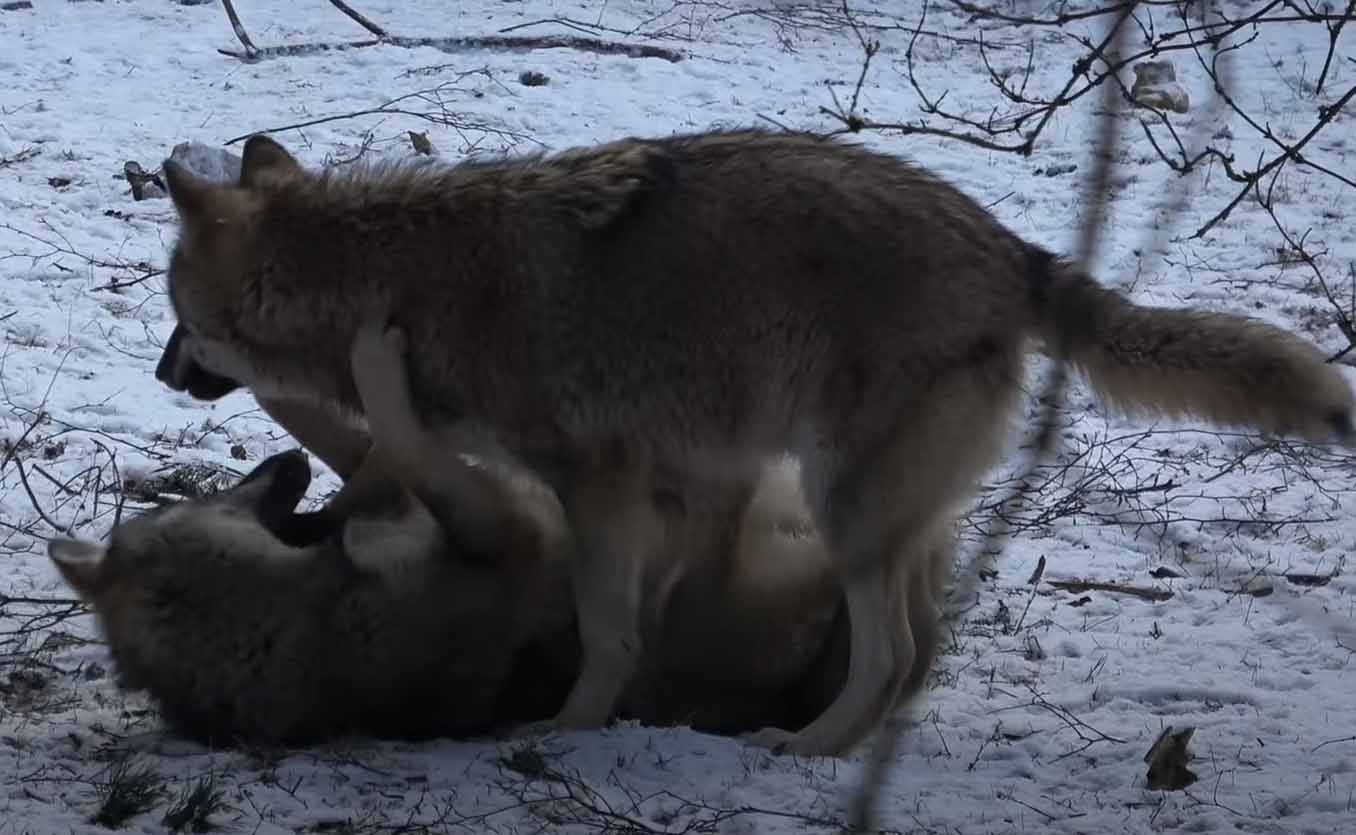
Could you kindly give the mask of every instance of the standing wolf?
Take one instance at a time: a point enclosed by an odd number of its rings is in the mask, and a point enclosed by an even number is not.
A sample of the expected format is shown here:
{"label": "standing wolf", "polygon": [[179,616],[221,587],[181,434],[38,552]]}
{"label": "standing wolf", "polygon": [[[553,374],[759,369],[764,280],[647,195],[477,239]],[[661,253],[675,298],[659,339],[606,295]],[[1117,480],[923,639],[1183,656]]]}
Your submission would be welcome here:
{"label": "standing wolf", "polygon": [[[738,493],[764,457],[789,451],[801,461],[804,493],[839,573],[851,621],[849,674],[841,693],[817,719],[795,734],[768,728],[754,740],[806,755],[844,751],[870,732],[904,686],[918,649],[897,578],[949,537],[953,516],[1001,449],[1030,340],[1058,345],[1108,401],[1128,411],[1180,415],[1322,440],[1350,431],[1353,393],[1311,346],[1275,328],[1232,315],[1139,307],[1008,231],[977,203],[923,170],[887,155],[806,135],[739,131],[648,140],[630,139],[550,157],[443,167],[370,166],[312,175],[269,138],[246,143],[239,186],[208,184],[169,161],[163,169],[182,224],[169,272],[169,295],[203,368],[239,380],[261,396],[301,396],[360,410],[347,359],[360,326],[392,322],[398,329],[365,342],[370,360],[407,371],[416,414],[435,426],[483,430],[556,488],[578,540],[574,584],[583,654],[581,672],[556,722],[580,728],[604,723],[637,664],[643,609],[661,615],[663,601],[642,599],[645,560],[664,527],[656,489],[676,508],[718,486]],[[437,495],[440,475],[410,439],[376,432],[376,451],[420,498]],[[365,417],[376,427],[411,424],[393,411]],[[417,348],[400,360],[400,339]]]}

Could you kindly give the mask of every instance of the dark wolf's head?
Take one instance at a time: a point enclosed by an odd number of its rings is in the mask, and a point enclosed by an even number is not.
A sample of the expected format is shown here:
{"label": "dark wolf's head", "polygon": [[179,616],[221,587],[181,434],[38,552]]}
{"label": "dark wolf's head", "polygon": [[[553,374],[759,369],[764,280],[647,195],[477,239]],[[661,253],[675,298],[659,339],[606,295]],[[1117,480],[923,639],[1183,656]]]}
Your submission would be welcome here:
{"label": "dark wolf's head", "polygon": [[312,479],[305,453],[294,450],[267,458],[233,487],[207,497],[159,506],[116,526],[107,545],[88,540],[60,537],[49,542],[48,553],[67,582],[98,610],[103,603],[117,609],[117,596],[128,579],[143,583],[145,570],[155,570],[161,560],[171,558],[162,552],[181,540],[220,551],[223,562],[237,555],[251,560],[287,547],[275,538],[274,527],[285,528]]}
{"label": "dark wolf's head", "polygon": [[[503,722],[548,716],[567,689],[569,656],[534,655],[534,634],[574,639],[563,561],[543,551],[505,556],[513,571],[456,553],[426,512],[405,501],[387,501],[347,521],[328,537],[294,510],[311,481],[307,458],[300,450],[272,456],[229,490],[147,511],[116,526],[106,544],[62,537],[49,543],[49,555],[68,584],[91,606],[125,688],[149,692],[170,726],[183,735],[212,744],[304,744],[351,732],[393,737],[462,736]],[[550,601],[540,597],[543,588],[557,592]]]}
{"label": "dark wolf's head", "polygon": [[312,478],[306,456],[298,450],[269,457],[233,487],[214,495],[158,507],[123,522],[113,530],[107,543],[61,537],[50,542],[47,551],[64,579],[92,609],[109,646],[124,686],[149,690],[165,703],[167,717],[204,737],[213,737],[216,729],[238,721],[211,691],[232,664],[245,661],[269,664],[270,658],[250,654],[287,634],[287,628],[269,617],[290,607],[285,603],[301,604],[312,590],[334,585],[333,578],[305,577],[299,570],[308,563],[308,550],[287,545],[274,534],[274,528],[287,528]]}

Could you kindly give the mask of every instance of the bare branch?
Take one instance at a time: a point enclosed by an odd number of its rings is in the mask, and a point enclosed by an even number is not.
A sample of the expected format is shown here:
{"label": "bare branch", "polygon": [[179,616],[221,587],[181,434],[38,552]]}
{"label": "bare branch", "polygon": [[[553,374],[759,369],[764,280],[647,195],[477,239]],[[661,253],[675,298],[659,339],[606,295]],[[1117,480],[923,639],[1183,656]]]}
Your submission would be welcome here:
{"label": "bare branch", "polygon": [[333,5],[360,25],[380,39],[386,39],[388,36],[385,30],[341,0],[330,0],[331,4]]}
{"label": "bare branch", "polygon": [[462,52],[471,49],[531,50],[553,48],[565,48],[601,54],[618,54],[637,58],[652,57],[674,62],[683,61],[683,53],[657,46],[626,44],[592,37],[555,35],[535,37],[490,36],[468,37],[411,37],[393,36],[341,0],[329,0],[333,5],[375,35],[376,39],[338,43],[308,43],[258,48],[251,41],[230,0],[224,0],[223,4],[236,35],[244,47],[243,52],[219,48],[219,53],[245,61],[256,61],[266,58],[289,57],[338,50],[354,49],[385,45],[407,48],[431,47],[446,52]]}
{"label": "bare branch", "polygon": [[55,530],[62,533],[69,533],[70,527],[61,525],[49,517],[41,506],[28,481],[26,472],[21,459],[16,456],[13,460],[18,472],[22,486],[29,499],[34,510],[42,520]]}
{"label": "bare branch", "polygon": [[[1356,85],[1354,85],[1333,105],[1319,108],[1319,119],[1299,141],[1292,145],[1286,145],[1274,136],[1269,129],[1263,128],[1262,133],[1281,147],[1282,152],[1253,172],[1245,175],[1245,185],[1228,204],[1192,234],[1190,238],[1201,238],[1217,225],[1225,220],[1239,204],[1243,201],[1262,179],[1290,161],[1316,168],[1302,156],[1301,152],[1346,106],[1356,95]],[[1356,182],[1326,169],[1321,170],[1356,188]],[[1232,101],[1225,99],[1236,113],[1243,113]]]}
{"label": "bare branch", "polygon": [[[1318,262],[1317,257],[1306,248],[1307,232],[1298,238],[1294,237],[1281,221],[1276,211],[1273,194],[1279,175],[1279,170],[1272,177],[1265,194],[1261,190],[1260,182],[1254,184],[1254,193],[1258,203],[1264,210],[1287,245],[1286,260],[1302,263],[1309,268],[1320,290],[1335,312],[1335,324],[1349,343],[1333,360],[1356,347],[1356,298],[1352,303],[1351,309],[1346,308],[1335,296]],[[1356,281],[1356,268],[1353,268],[1353,280]]]}
{"label": "bare branch", "polygon": [[232,0],[221,0],[236,37],[244,47],[244,56],[249,60],[258,59],[260,51],[253,43],[243,25],[233,5]]}
{"label": "bare branch", "polygon": [[8,445],[3,459],[0,459],[0,475],[12,459],[17,461],[17,455],[29,436],[46,417],[46,413],[40,410],[34,414],[33,418],[18,439],[12,444]]}
{"label": "bare branch", "polygon": [[1126,594],[1152,601],[1161,601],[1170,599],[1174,596],[1172,592],[1155,588],[1128,585],[1115,583],[1078,580],[1048,580],[1048,584],[1056,588],[1073,593],[1080,593],[1088,591],[1098,591],[1119,594]]}
{"label": "bare branch", "polygon": [[1348,0],[1346,9],[1342,17],[1336,21],[1325,21],[1329,35],[1329,44],[1322,68],[1315,83],[1315,95],[1321,95],[1325,86],[1336,50],[1337,43],[1343,29],[1347,23],[1356,18],[1356,0]]}
{"label": "bare branch", "polygon": [[0,155],[0,168],[4,168],[13,165],[29,160],[37,156],[41,153],[41,149],[37,146],[29,146],[10,156]]}
{"label": "bare branch", "polygon": [[[64,255],[79,259],[89,268],[106,269],[130,273],[133,277],[125,279],[112,278],[106,283],[93,289],[105,291],[114,291],[142,284],[165,273],[164,269],[143,261],[134,262],[97,258],[78,251],[60,231],[43,221],[48,230],[56,239],[50,238],[1,222],[0,228],[47,247],[47,252],[22,254],[35,260],[55,258]],[[57,261],[53,261],[55,267],[70,272]]]}
{"label": "bare branch", "polygon": [[[529,136],[476,119],[453,113],[444,97],[447,93],[457,90],[454,82],[445,82],[434,87],[398,96],[376,107],[350,112],[325,116],[243,134],[227,140],[224,144],[231,145],[242,141],[257,133],[274,133],[338,121],[376,115],[385,116],[406,116],[459,131],[477,131],[506,138],[515,141],[532,140]],[[431,106],[430,110],[413,110],[407,104],[421,101]]]}

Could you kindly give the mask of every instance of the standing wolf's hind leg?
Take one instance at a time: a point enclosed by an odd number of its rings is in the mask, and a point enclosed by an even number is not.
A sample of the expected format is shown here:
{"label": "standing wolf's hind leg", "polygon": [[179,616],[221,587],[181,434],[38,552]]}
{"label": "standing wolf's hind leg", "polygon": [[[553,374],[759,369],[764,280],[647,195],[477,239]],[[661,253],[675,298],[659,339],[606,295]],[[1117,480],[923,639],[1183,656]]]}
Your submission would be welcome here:
{"label": "standing wolf's hind leg", "polygon": [[849,671],[842,690],[826,710],[809,725],[797,732],[766,728],[745,737],[748,742],[777,752],[806,756],[838,756],[850,751],[875,729],[891,705],[893,695],[898,691],[901,672],[912,668],[914,645],[907,619],[897,616],[899,602],[891,599],[894,593],[889,577],[887,557],[879,556],[840,574],[849,616],[850,630]]}

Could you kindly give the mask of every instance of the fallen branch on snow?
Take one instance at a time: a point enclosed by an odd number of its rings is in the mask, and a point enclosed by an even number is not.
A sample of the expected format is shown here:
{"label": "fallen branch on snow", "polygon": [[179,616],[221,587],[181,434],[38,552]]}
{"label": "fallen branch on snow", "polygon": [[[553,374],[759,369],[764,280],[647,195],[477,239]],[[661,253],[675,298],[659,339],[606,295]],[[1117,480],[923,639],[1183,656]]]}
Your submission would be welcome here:
{"label": "fallen branch on snow", "polygon": [[[394,115],[412,117],[427,122],[459,131],[476,131],[497,136],[515,142],[531,138],[520,133],[453,112],[446,101],[446,94],[456,89],[452,82],[446,82],[435,87],[398,96],[375,107],[356,111],[319,117],[285,125],[245,133],[227,140],[224,144],[228,146],[242,141],[257,133],[269,134],[343,120],[373,115],[389,116]],[[406,106],[414,102],[421,102],[431,106],[432,110],[416,110]]]}
{"label": "fallen branch on snow", "polygon": [[308,43],[258,48],[251,40],[230,0],[222,1],[235,34],[242,44],[243,50],[218,49],[219,53],[245,61],[251,62],[266,58],[288,57],[382,45],[410,48],[428,47],[450,53],[473,49],[528,50],[559,48],[571,49],[599,54],[624,55],[635,58],[658,58],[675,63],[683,60],[685,56],[679,51],[652,45],[629,44],[592,37],[569,35],[523,36],[406,37],[389,35],[384,29],[352,9],[348,4],[331,0],[334,5],[377,37],[370,39],[340,43]]}
{"label": "fallen branch on snow", "polygon": [[1117,594],[1127,594],[1144,599],[1154,601],[1163,601],[1173,597],[1173,592],[1154,588],[1102,582],[1072,580],[1068,581],[1054,580],[1048,580],[1049,584],[1056,588],[1076,594],[1091,591],[1098,591]]}

